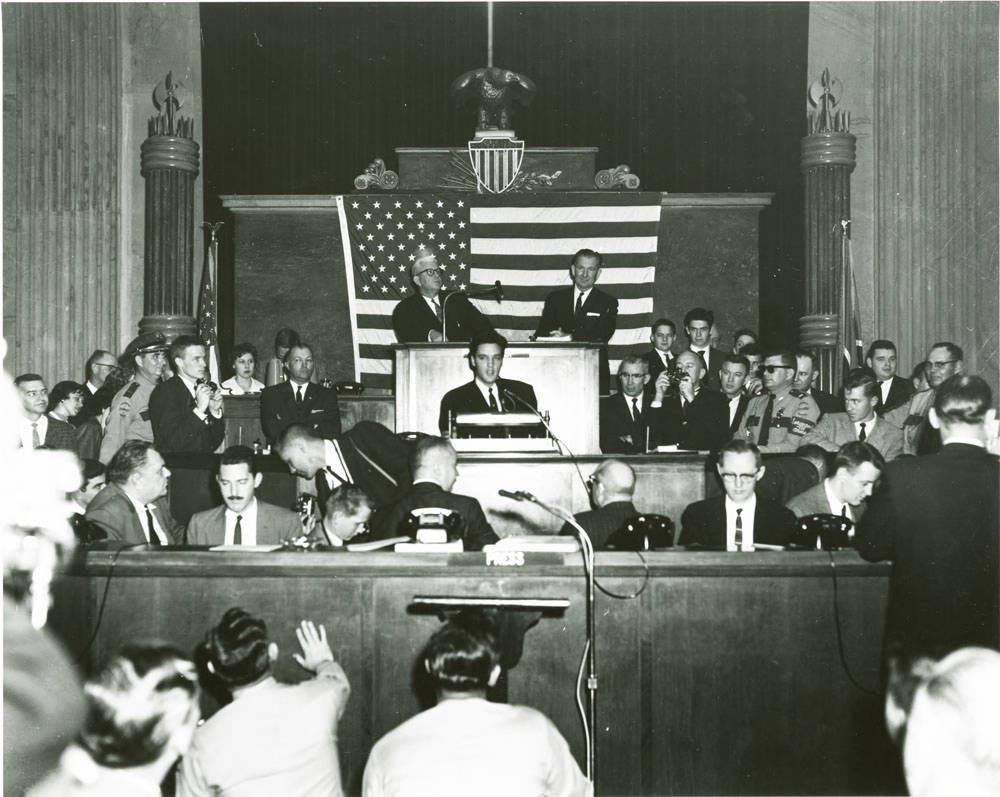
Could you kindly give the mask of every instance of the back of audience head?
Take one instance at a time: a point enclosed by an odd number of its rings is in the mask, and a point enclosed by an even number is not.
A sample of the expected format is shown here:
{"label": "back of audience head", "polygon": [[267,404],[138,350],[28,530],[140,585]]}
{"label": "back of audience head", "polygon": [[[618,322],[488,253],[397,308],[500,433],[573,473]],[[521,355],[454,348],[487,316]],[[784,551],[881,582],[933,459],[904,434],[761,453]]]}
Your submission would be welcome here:
{"label": "back of audience head", "polygon": [[627,463],[614,459],[605,459],[595,470],[587,482],[590,492],[591,502],[595,508],[600,508],[610,503],[633,500],[636,480],[634,471]]}
{"label": "back of audience head", "polygon": [[483,693],[497,682],[500,674],[500,653],[494,624],[482,611],[465,609],[452,617],[432,635],[422,654],[424,667],[440,697],[447,697],[451,693]]}
{"label": "back of audience head", "polygon": [[194,666],[180,650],[166,643],[126,644],[102,670],[84,686],[88,707],[88,716],[80,736],[81,744],[98,764],[115,769],[142,767],[159,761],[169,763],[187,751],[199,716],[199,689]]}
{"label": "back of audience head", "polygon": [[414,448],[411,458],[411,463],[414,482],[421,480],[426,480],[434,482],[447,492],[451,490],[457,477],[457,455],[454,448],[447,439],[433,436],[427,436],[418,441]]}
{"label": "back of audience head", "polygon": [[969,436],[984,440],[986,435],[985,422],[995,416],[995,411],[991,409],[992,395],[990,388],[980,376],[958,374],[942,382],[937,389],[933,408],[929,412],[930,424],[941,429],[942,439],[958,435]]}
{"label": "back of audience head", "polygon": [[909,792],[914,795],[952,794],[975,797],[1000,794],[1000,653],[986,648],[969,647],[955,651],[934,665],[930,673],[915,690],[907,721],[902,753]]}
{"label": "back of audience head", "polygon": [[921,392],[929,388],[929,383],[927,377],[928,363],[926,360],[917,364],[911,373],[910,379],[913,389],[917,392]]}
{"label": "back of audience head", "polygon": [[124,443],[113,456],[108,464],[106,472],[108,482],[119,486],[139,501],[149,503],[166,494],[167,481],[170,475],[162,457],[150,442],[138,440],[129,440]]}
{"label": "back of audience head", "polygon": [[104,487],[106,483],[106,468],[100,461],[92,459],[82,459],[82,483],[79,489],[72,494],[72,498],[80,508],[85,510],[92,500]]}
{"label": "back of audience head", "polygon": [[299,334],[295,330],[286,327],[279,330],[276,334],[274,342],[275,355],[279,358],[283,360],[289,349],[294,346],[299,344],[300,340]]}
{"label": "back of audience head", "polygon": [[814,466],[818,473],[820,482],[824,480],[827,476],[828,468],[828,452],[820,446],[815,444],[806,444],[798,448],[795,453],[796,457],[807,460]]}
{"label": "back of audience head", "polygon": [[265,622],[237,606],[226,611],[218,623],[209,630],[203,643],[201,654],[209,671],[231,690],[250,685],[270,675],[272,663],[277,659],[278,652],[276,643],[269,641]]}

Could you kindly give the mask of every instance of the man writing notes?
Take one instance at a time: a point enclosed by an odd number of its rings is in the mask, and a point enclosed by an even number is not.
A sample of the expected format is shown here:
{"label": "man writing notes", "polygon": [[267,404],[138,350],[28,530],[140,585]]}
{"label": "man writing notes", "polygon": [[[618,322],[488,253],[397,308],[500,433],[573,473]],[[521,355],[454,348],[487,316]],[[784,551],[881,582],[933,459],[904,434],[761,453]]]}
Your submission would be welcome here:
{"label": "man writing notes", "polygon": [[[618,311],[618,299],[594,287],[603,267],[603,260],[600,254],[590,249],[581,249],[574,255],[569,270],[574,285],[552,291],[546,298],[541,319],[536,330],[536,337],[571,337],[573,341],[608,344],[615,331]],[[607,352],[602,348],[599,375],[601,393],[608,393],[609,379]]]}
{"label": "man writing notes", "polygon": [[492,324],[472,304],[464,294],[457,294],[444,305],[446,296],[442,290],[443,280],[440,266],[436,256],[431,249],[420,245],[411,256],[412,262],[410,273],[415,292],[398,303],[392,312],[392,324],[396,339],[400,342],[422,343],[427,342],[435,343],[443,340],[443,324],[446,309],[447,341],[468,341],[472,338],[493,332]]}
{"label": "man writing notes", "polygon": [[501,335],[493,334],[480,338],[474,339],[470,347],[469,364],[475,375],[472,381],[447,392],[441,400],[439,426],[443,434],[449,429],[449,413],[504,412],[521,412],[538,406],[532,385],[514,380],[501,379],[500,374],[507,342]]}

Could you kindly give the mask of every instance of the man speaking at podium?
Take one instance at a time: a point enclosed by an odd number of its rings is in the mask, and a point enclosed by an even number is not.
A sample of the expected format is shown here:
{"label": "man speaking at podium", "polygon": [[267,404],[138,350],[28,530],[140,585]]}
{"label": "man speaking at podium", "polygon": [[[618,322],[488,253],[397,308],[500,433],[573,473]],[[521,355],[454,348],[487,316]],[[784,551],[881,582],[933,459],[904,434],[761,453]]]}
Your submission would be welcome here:
{"label": "man speaking at podium", "polygon": [[[442,321],[445,316],[443,281],[441,269],[433,250],[421,245],[413,254],[414,260],[410,270],[415,292],[398,303],[392,314],[392,325],[397,341],[406,343],[443,342]],[[447,302],[447,342],[466,341],[493,332],[493,325],[472,304],[464,294],[457,294]]]}
{"label": "man speaking at podium", "polygon": [[496,333],[492,334],[474,338],[469,351],[469,364],[475,375],[472,381],[447,392],[441,400],[439,422],[440,431],[445,434],[449,426],[449,413],[510,412],[523,412],[538,406],[532,385],[514,380],[501,379],[499,375],[503,362],[507,342],[505,338]]}

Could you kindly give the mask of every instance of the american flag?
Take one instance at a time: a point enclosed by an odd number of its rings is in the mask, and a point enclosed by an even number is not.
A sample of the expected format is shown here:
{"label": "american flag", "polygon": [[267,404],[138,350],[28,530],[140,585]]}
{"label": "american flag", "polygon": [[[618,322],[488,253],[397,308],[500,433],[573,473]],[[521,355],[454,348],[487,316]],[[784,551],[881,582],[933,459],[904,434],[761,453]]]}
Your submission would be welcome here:
{"label": "american flag", "polygon": [[[205,344],[207,349],[210,379],[218,385],[220,381],[220,374],[217,339],[217,326],[215,281],[218,245],[214,228],[210,233],[210,241],[207,247],[200,286],[198,316],[198,336]],[[205,227],[211,229],[211,225],[206,224]]]}
{"label": "american flag", "polygon": [[647,345],[653,307],[653,291],[660,213],[660,194],[631,192],[538,192],[497,196],[470,194],[361,194],[338,197],[354,341],[356,378],[370,388],[392,389],[392,343],[391,313],[398,301],[413,292],[408,271],[418,245],[433,248],[442,267],[445,290],[488,289],[499,279],[505,292],[501,305],[492,299],[473,300],[501,334],[513,341],[524,341],[535,331],[546,295],[555,288],[572,284],[567,270],[573,254],[584,247],[601,252],[605,263],[597,286],[619,299],[618,326],[608,350],[613,370],[624,353]]}

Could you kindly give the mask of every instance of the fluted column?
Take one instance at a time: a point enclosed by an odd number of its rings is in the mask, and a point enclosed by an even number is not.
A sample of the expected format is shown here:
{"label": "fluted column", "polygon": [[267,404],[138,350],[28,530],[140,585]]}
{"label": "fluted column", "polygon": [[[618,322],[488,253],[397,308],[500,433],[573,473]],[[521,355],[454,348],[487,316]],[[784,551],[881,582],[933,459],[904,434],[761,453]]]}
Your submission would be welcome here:
{"label": "fluted column", "polygon": [[196,333],[193,298],[194,183],[199,171],[199,146],[191,137],[192,121],[175,115],[180,103],[176,96],[176,88],[169,74],[164,84],[158,87],[160,115],[150,120],[150,135],[141,145],[141,173],[145,180],[144,314],[139,324],[140,332],[161,331],[171,340],[181,334]]}
{"label": "fluted column", "polygon": [[804,177],[805,215],[805,314],[800,320],[800,346],[817,352],[821,388],[828,391],[836,390],[842,379],[842,354],[837,350],[843,300],[843,221],[850,221],[850,176],[856,164],[855,137],[847,131],[849,117],[843,112],[834,111],[836,101],[832,91],[837,85],[825,71],[823,78],[811,87],[810,96],[818,111],[810,116],[810,134],[802,138],[800,164]]}

